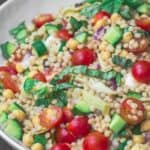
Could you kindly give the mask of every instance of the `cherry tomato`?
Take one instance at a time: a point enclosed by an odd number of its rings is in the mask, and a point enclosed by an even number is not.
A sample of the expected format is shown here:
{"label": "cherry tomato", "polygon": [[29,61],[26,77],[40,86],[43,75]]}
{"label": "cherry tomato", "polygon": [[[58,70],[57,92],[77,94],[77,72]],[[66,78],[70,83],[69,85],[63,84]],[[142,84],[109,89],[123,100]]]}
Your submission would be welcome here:
{"label": "cherry tomato", "polygon": [[55,139],[57,143],[71,143],[75,141],[76,140],[75,136],[71,133],[65,128],[58,128],[56,131]]}
{"label": "cherry tomato", "polygon": [[42,82],[47,82],[45,75],[41,72],[37,72],[39,73],[35,74],[33,78]]}
{"label": "cherry tomato", "polygon": [[110,14],[108,12],[104,11],[101,11],[97,13],[94,17],[94,23],[95,23],[99,20],[100,20],[105,17],[106,17],[110,18]]}
{"label": "cherry tomato", "polygon": [[62,78],[64,79],[62,79],[57,82],[58,84],[68,82],[70,79],[70,75],[66,75]]}
{"label": "cherry tomato", "polygon": [[67,129],[68,127],[68,131],[72,133],[75,137],[80,138],[86,135],[90,132],[90,126],[88,122],[88,117],[84,116],[79,116],[75,118],[69,123]]}
{"label": "cherry tomato", "polygon": [[52,15],[53,14],[40,14],[40,15],[34,18],[33,21],[33,22],[37,28],[40,28],[41,26],[54,20],[54,19]]}
{"label": "cherry tomato", "polygon": [[138,81],[142,83],[150,84],[150,61],[138,60],[140,61],[138,61],[133,65],[132,70],[132,74],[134,78]]}
{"label": "cherry tomato", "polygon": [[107,137],[105,137],[102,133],[95,131],[90,133],[85,137],[85,138],[83,142],[83,150],[109,150],[109,141]]}
{"label": "cherry tomato", "polygon": [[50,129],[54,128],[58,126],[62,123],[63,116],[63,112],[61,108],[56,106],[52,106],[52,107],[47,108],[43,110],[39,116],[40,122],[40,124],[44,127],[48,129]]}
{"label": "cherry tomato", "polygon": [[129,46],[128,51],[135,53],[136,54],[138,54],[144,52],[147,50],[148,50],[148,48],[149,42],[147,38],[143,37],[134,39],[137,43],[137,47],[134,48],[130,48]]}
{"label": "cherry tomato", "polygon": [[137,26],[143,29],[144,30],[149,31],[150,29],[150,18],[148,17],[140,17],[140,18],[135,20]]}
{"label": "cherry tomato", "polygon": [[17,73],[17,72],[14,68],[7,66],[0,66],[0,72],[5,72],[9,73],[13,75],[16,75]]}
{"label": "cherry tomato", "polygon": [[50,149],[53,150],[71,150],[69,146],[67,145],[69,144],[61,143],[60,144],[56,144]]}
{"label": "cherry tomato", "polygon": [[87,66],[91,64],[95,61],[96,57],[96,55],[94,51],[94,50],[84,47],[84,48],[74,51],[74,53],[72,55],[72,64],[76,66],[77,65],[87,65]]}
{"label": "cherry tomato", "polygon": [[19,88],[16,82],[17,81],[14,81],[10,75],[11,74],[5,73],[1,73],[0,76],[0,80],[2,83],[5,89],[9,89],[13,91],[15,93],[19,92]]}
{"label": "cherry tomato", "polygon": [[125,100],[121,103],[120,107],[120,111],[121,115],[124,119],[125,120],[126,120],[128,124],[135,125],[136,125],[142,122],[144,118],[144,106],[141,101],[136,99],[130,98],[129,98]]}
{"label": "cherry tomato", "polygon": [[65,123],[70,122],[73,118],[74,117],[73,113],[69,108],[65,107],[63,109],[63,122]]}
{"label": "cherry tomato", "polygon": [[62,29],[58,31],[56,35],[57,35],[57,37],[63,40],[68,41],[72,36],[73,35],[69,33],[69,31],[65,29]]}

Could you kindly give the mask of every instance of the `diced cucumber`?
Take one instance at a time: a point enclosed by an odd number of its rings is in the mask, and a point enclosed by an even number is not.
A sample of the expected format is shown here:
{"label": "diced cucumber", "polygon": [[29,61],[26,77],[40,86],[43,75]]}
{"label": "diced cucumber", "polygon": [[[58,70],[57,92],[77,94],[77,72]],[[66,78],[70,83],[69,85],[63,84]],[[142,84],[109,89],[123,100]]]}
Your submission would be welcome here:
{"label": "diced cucumber", "polygon": [[21,42],[25,42],[25,39],[27,35],[27,33],[26,29],[24,29],[20,31],[16,36],[16,40],[21,43]]}
{"label": "diced cucumber", "polygon": [[50,34],[51,34],[58,31],[59,30],[59,26],[52,24],[46,24],[45,27],[49,35]]}
{"label": "diced cucumber", "polygon": [[125,126],[126,125],[126,121],[118,114],[115,114],[112,119],[111,123],[110,124],[110,129],[116,134],[120,132]]}
{"label": "diced cucumber", "polygon": [[32,46],[34,51],[37,55],[37,56],[41,57],[42,56],[46,53],[47,53],[47,49],[43,41],[39,40],[37,40],[33,42]]}
{"label": "diced cucumber", "polygon": [[84,101],[82,100],[79,102],[75,105],[74,104],[73,110],[74,114],[79,115],[85,114],[89,114],[91,111],[89,105]]}
{"label": "diced cucumber", "polygon": [[45,147],[47,143],[47,139],[46,139],[45,135],[35,135],[34,138],[34,143],[39,143],[43,145]]}
{"label": "diced cucumber", "polygon": [[19,122],[13,119],[9,120],[5,123],[5,125],[4,132],[8,134],[8,135],[17,139],[20,140],[22,139],[23,131],[23,130]]}
{"label": "diced cucumber", "polygon": [[23,108],[18,104],[15,102],[13,103],[9,106],[9,111],[12,112],[15,110],[21,110],[25,112]]}
{"label": "diced cucumber", "polygon": [[76,39],[79,43],[83,43],[87,42],[88,37],[88,33],[86,32],[80,32],[82,33],[78,33],[75,37],[75,41]]}
{"label": "diced cucumber", "polygon": [[4,112],[3,111],[0,115],[0,125],[1,125],[7,121],[8,119],[8,113]]}
{"label": "diced cucumber", "polygon": [[104,36],[104,39],[108,42],[113,45],[117,44],[119,42],[123,35],[123,30],[118,26],[113,26],[109,29],[108,30]]}
{"label": "diced cucumber", "polygon": [[143,13],[149,15],[150,15],[150,3],[145,3],[143,4],[137,8],[137,10],[139,13]]}
{"label": "diced cucumber", "polygon": [[13,53],[14,53],[16,49],[16,45],[15,44],[8,41],[6,42],[2,44],[1,44],[0,48],[1,47],[3,57],[6,59],[9,59]]}

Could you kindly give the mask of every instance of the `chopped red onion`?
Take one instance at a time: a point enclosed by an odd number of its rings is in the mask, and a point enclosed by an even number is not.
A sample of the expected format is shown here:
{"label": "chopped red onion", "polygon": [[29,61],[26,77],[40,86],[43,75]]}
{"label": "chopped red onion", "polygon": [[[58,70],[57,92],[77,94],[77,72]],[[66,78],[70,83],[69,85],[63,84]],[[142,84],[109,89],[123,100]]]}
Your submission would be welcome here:
{"label": "chopped red onion", "polygon": [[94,39],[96,40],[100,40],[104,34],[105,29],[106,28],[102,27],[98,29],[94,35]]}
{"label": "chopped red onion", "polygon": [[144,133],[145,141],[150,143],[150,132],[146,132]]}
{"label": "chopped red onion", "polygon": [[117,88],[116,80],[115,79],[111,79],[110,82],[110,84],[113,90],[116,90]]}
{"label": "chopped red onion", "polygon": [[112,143],[112,147],[116,149],[119,147],[119,142],[117,140],[113,140]]}

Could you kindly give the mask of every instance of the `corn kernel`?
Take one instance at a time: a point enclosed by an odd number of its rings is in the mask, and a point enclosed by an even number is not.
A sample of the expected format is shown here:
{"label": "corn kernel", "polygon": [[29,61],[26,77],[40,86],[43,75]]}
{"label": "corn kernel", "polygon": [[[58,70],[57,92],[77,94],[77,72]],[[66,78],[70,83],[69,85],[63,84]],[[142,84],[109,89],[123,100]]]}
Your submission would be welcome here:
{"label": "corn kernel", "polygon": [[102,41],[99,46],[100,51],[106,50],[107,46],[108,46],[108,43],[106,41]]}
{"label": "corn kernel", "polygon": [[43,145],[39,144],[41,143],[35,143],[37,144],[32,145],[31,150],[44,150]]}
{"label": "corn kernel", "polygon": [[4,90],[3,94],[4,98],[9,99],[10,99],[14,98],[14,94],[12,90],[8,89]]}
{"label": "corn kernel", "polygon": [[122,50],[120,53],[120,56],[125,57],[129,54],[128,53],[126,50]]}
{"label": "corn kernel", "polygon": [[143,144],[145,141],[144,136],[142,135],[133,135],[133,142],[137,144]]}
{"label": "corn kernel", "polygon": [[24,68],[22,64],[18,63],[16,65],[16,69],[18,73],[22,73],[24,70]]}
{"label": "corn kernel", "polygon": [[102,27],[107,25],[108,23],[107,19],[105,17],[104,19],[98,20],[95,25],[94,28],[96,30],[97,30]]}
{"label": "corn kernel", "polygon": [[111,57],[111,53],[108,51],[102,51],[101,54],[101,58],[105,60],[109,59]]}
{"label": "corn kernel", "polygon": [[111,19],[110,17],[112,23],[115,23],[122,20],[122,19],[121,15],[120,15],[116,13],[115,13],[111,15]]}
{"label": "corn kernel", "polygon": [[4,103],[3,103],[1,104],[0,105],[0,113],[4,111],[4,112],[8,112],[9,111],[8,107],[9,108],[8,104]]}
{"label": "corn kernel", "polygon": [[73,50],[77,49],[78,43],[76,40],[72,39],[70,39],[67,44],[68,47]]}
{"label": "corn kernel", "polygon": [[19,121],[21,122],[25,119],[26,115],[25,112],[24,112],[21,110],[14,110],[12,113],[13,117]]}
{"label": "corn kernel", "polygon": [[141,125],[141,130],[145,132],[150,131],[150,120],[148,120],[144,121]]}
{"label": "corn kernel", "polygon": [[29,147],[33,144],[34,140],[33,136],[29,134],[24,134],[23,137],[22,142],[23,140],[23,144],[28,147]]}
{"label": "corn kernel", "polygon": [[131,32],[128,32],[124,33],[122,41],[125,43],[128,43],[133,37],[132,33]]}

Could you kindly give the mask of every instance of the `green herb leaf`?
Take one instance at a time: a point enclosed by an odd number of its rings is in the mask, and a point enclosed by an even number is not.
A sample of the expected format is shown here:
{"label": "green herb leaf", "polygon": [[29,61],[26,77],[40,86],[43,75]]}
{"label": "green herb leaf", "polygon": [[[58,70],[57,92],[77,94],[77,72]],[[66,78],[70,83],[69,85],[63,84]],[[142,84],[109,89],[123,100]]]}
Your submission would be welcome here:
{"label": "green herb leaf", "polygon": [[33,91],[33,95],[34,95],[38,98],[44,98],[48,96],[49,92],[48,87],[44,86],[45,87],[41,87],[34,92]]}
{"label": "green herb leaf", "polygon": [[128,20],[132,18],[131,14],[131,10],[128,8],[125,9],[120,11],[120,15],[124,18]]}
{"label": "green herb leaf", "polygon": [[125,4],[129,6],[129,7],[136,8],[145,2],[142,0],[125,0]]}
{"label": "green herb leaf", "polygon": [[47,143],[47,139],[46,139],[45,135],[35,135],[34,138],[34,143],[39,143],[43,145],[45,147]]}
{"label": "green herb leaf", "polygon": [[113,70],[107,72],[103,72],[102,77],[102,79],[106,80],[110,80],[114,78],[115,78],[116,74],[117,73]]}
{"label": "green herb leaf", "polygon": [[132,66],[132,60],[130,59],[126,59],[125,57],[121,57],[117,55],[114,55],[112,58],[112,62],[115,64],[120,66],[126,69],[127,68]]}
{"label": "green herb leaf", "polygon": [[129,91],[127,94],[127,96],[131,98],[140,99],[142,97],[140,93],[132,91]]}
{"label": "green herb leaf", "polygon": [[60,47],[59,47],[58,51],[61,52],[62,52],[64,47],[65,47],[66,43],[66,41],[61,41]]}
{"label": "green herb leaf", "polygon": [[51,101],[49,100],[51,99],[49,99],[40,98],[36,100],[35,105],[36,106],[43,106],[48,107]]}
{"label": "green herb leaf", "polygon": [[126,140],[120,144],[119,143],[119,147],[118,150],[125,150],[125,148],[127,144],[128,140]]}
{"label": "green herb leaf", "polygon": [[103,1],[101,0],[84,0],[89,3],[94,3],[99,1]]}
{"label": "green herb leaf", "polygon": [[80,29],[82,25],[82,23],[75,18],[73,17],[70,18],[70,23],[74,32]]}
{"label": "green herb leaf", "polygon": [[121,85],[121,81],[123,76],[122,74],[118,72],[116,75],[115,79],[116,81],[117,86],[120,86]]}
{"label": "green herb leaf", "polygon": [[133,127],[132,132],[133,134],[137,135],[141,135],[142,131],[141,133],[141,129],[140,125],[137,125]]}

